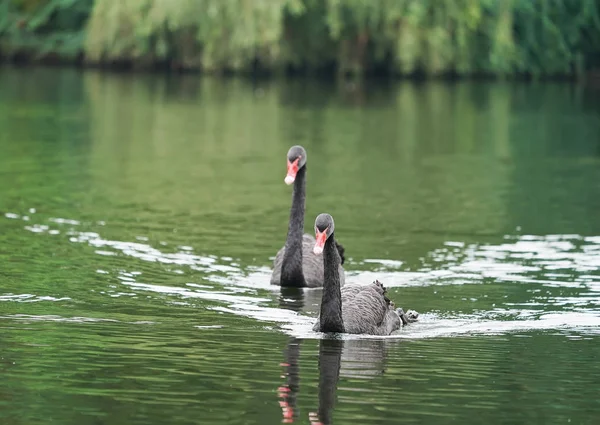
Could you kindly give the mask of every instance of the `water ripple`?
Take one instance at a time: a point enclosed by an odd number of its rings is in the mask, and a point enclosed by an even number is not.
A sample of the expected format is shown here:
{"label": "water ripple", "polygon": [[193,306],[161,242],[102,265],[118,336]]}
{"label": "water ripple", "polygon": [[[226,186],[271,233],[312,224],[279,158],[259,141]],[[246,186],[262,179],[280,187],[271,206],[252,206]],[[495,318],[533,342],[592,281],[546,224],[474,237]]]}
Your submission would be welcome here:
{"label": "water ripple", "polygon": [[572,286],[576,284],[600,281],[600,238],[575,235],[556,235],[538,236],[526,235],[520,237],[506,236],[507,243],[496,245],[474,244],[465,246],[454,243],[446,243],[444,247],[433,251],[424,261],[424,270],[432,269],[435,264],[443,264],[445,270],[438,276],[443,279],[456,278],[472,279],[491,278],[499,281],[538,282],[553,286]]}
{"label": "water ripple", "polygon": [[[573,331],[594,335],[600,325],[600,314],[595,310],[600,301],[600,237],[586,237],[578,235],[558,235],[507,237],[499,244],[468,244],[458,241],[449,241],[425,257],[420,271],[402,271],[402,262],[395,260],[368,259],[358,262],[349,261],[347,268],[348,282],[369,282],[378,278],[390,288],[423,288],[452,285],[504,285],[529,284],[526,291],[530,298],[514,302],[506,299],[506,295],[492,303],[492,308],[475,308],[471,313],[447,311],[422,312],[420,322],[404,329],[391,337],[415,339],[472,334],[490,335],[538,330]],[[202,300],[218,303],[205,306],[212,311],[244,316],[259,321],[277,323],[284,332],[296,337],[320,338],[311,328],[318,310],[307,308],[303,313],[274,305],[280,288],[269,285],[270,266],[242,266],[233,257],[195,254],[192,246],[179,245],[176,252],[165,252],[148,244],[148,238],[140,234],[135,242],[104,239],[97,232],[76,230],[73,226],[82,225],[78,219],[50,218],[47,224],[27,224],[24,229],[34,233],[56,235],[63,231],[72,243],[89,245],[100,256],[129,256],[145,262],[179,266],[169,270],[175,275],[184,276],[191,271],[201,272],[204,283],[186,282],[182,285],[162,285],[144,279],[140,271],[96,269],[96,273],[117,279],[122,288],[111,285],[112,289],[99,292],[114,298],[135,296],[141,293],[156,294],[169,299],[170,304],[189,305],[189,301]],[[67,297],[38,296],[30,294],[3,294],[0,300],[22,302],[71,300]],[[315,293],[308,305],[318,306],[320,290],[306,289],[303,294]],[[576,293],[553,292],[551,288],[569,288]],[[15,213],[5,213],[5,218],[16,219],[23,217]],[[463,301],[477,304],[478,298],[461,297]],[[372,270],[360,270],[368,264]],[[68,229],[51,228],[58,225]],[[344,336],[351,340],[357,336]]]}

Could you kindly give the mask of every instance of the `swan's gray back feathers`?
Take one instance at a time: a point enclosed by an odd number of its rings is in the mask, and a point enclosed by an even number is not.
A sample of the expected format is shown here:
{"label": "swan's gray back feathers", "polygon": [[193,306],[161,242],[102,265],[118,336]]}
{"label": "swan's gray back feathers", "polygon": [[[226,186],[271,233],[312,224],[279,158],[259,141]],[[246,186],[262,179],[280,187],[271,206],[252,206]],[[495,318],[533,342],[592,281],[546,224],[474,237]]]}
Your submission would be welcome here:
{"label": "swan's gray back feathers", "polygon": [[342,304],[342,315],[345,331],[346,333],[357,334],[388,335],[394,331],[402,327],[402,323],[393,305],[385,295],[385,289],[381,283],[376,281],[368,285],[352,284],[346,284],[341,288]]}
{"label": "swan's gray back feathers", "polygon": [[[313,250],[316,240],[313,235],[303,234],[302,249],[302,270],[307,287],[322,287],[324,280],[324,265],[322,256],[314,254]],[[270,283],[276,285],[281,285],[281,271],[285,250],[285,245],[277,253],[274,261],[273,270]],[[345,280],[343,266],[339,266],[340,283],[343,287]]]}

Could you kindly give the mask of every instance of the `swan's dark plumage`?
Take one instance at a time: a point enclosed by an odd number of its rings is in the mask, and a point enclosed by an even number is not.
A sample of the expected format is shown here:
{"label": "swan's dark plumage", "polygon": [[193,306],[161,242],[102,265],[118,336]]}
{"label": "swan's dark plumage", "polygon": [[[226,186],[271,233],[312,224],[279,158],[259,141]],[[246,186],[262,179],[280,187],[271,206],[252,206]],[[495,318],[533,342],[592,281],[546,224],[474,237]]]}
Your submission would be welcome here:
{"label": "swan's dark plumage", "polygon": [[[271,284],[289,287],[323,287],[324,275],[323,261],[312,251],[316,241],[314,236],[304,233],[304,219],[306,195],[305,191],[306,161],[306,152],[302,146],[292,146],[288,152],[287,158],[288,162],[288,175],[286,181],[294,184],[288,231],[285,245],[277,253],[273,265],[273,272],[271,276]],[[338,266],[341,283],[345,283],[343,266],[345,259],[345,250],[343,246],[336,243],[336,247],[341,260]]]}
{"label": "swan's dark plumage", "polygon": [[340,280],[335,271],[340,261],[339,255],[335,243],[333,218],[328,214],[320,214],[315,221],[316,232],[327,232],[327,238],[322,252],[325,271],[323,295],[320,314],[314,326],[314,331],[358,334],[387,335],[399,329],[405,324],[416,320],[418,313],[410,311],[406,315],[401,309],[395,310],[394,303],[386,296],[386,289],[381,282],[377,281],[367,285],[353,284],[348,283],[341,287]]}
{"label": "swan's dark plumage", "polygon": [[[316,287],[323,287],[324,276],[323,261],[321,257],[314,254],[313,250],[316,240],[312,235],[306,234],[302,234],[302,257],[301,264],[303,284],[290,284],[291,278],[286,282],[281,283],[281,276],[283,260],[285,255],[286,246],[283,246],[277,253],[274,261],[273,272],[271,276],[271,284],[283,286]],[[345,282],[344,271],[340,263],[339,272],[342,286]],[[343,262],[344,249],[342,245],[338,244],[336,245]],[[299,257],[295,257],[289,261],[301,263]]]}

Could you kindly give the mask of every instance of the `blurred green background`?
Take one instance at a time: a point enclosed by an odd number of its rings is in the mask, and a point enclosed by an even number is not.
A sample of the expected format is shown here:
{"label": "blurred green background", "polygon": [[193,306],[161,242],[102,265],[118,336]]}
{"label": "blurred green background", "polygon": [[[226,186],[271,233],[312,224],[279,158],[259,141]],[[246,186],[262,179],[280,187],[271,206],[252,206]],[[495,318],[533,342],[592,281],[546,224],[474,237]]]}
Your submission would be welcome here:
{"label": "blurred green background", "polygon": [[4,60],[48,60],[110,65],[119,64],[141,68],[165,67],[181,70],[200,70],[208,72],[249,72],[254,71],[281,72],[365,74],[442,76],[565,77],[574,78],[597,73],[600,66],[600,0],[223,0],[2,0],[0,4],[0,52]]}

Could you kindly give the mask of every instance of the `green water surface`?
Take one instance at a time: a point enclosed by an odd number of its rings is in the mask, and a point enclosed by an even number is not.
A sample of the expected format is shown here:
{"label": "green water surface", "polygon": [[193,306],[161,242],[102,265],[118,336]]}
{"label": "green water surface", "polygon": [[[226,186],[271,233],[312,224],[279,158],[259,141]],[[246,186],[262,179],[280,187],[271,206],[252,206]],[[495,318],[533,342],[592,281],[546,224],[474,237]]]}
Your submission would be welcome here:
{"label": "green water surface", "polygon": [[[600,415],[600,94],[597,89],[562,84],[442,83],[355,84],[299,81],[258,82],[177,76],[103,74],[90,71],[3,68],[0,74],[0,425],[59,424],[69,425],[334,423],[339,424],[596,424]],[[390,338],[326,339],[310,330],[320,303],[320,290],[285,292],[269,286],[271,260],[285,240],[292,189],[284,184],[287,149],[300,143],[308,150],[306,228],[309,233],[317,213],[330,212],[335,218],[337,239],[346,247],[348,282],[383,281],[397,305],[418,310],[422,319]]]}

